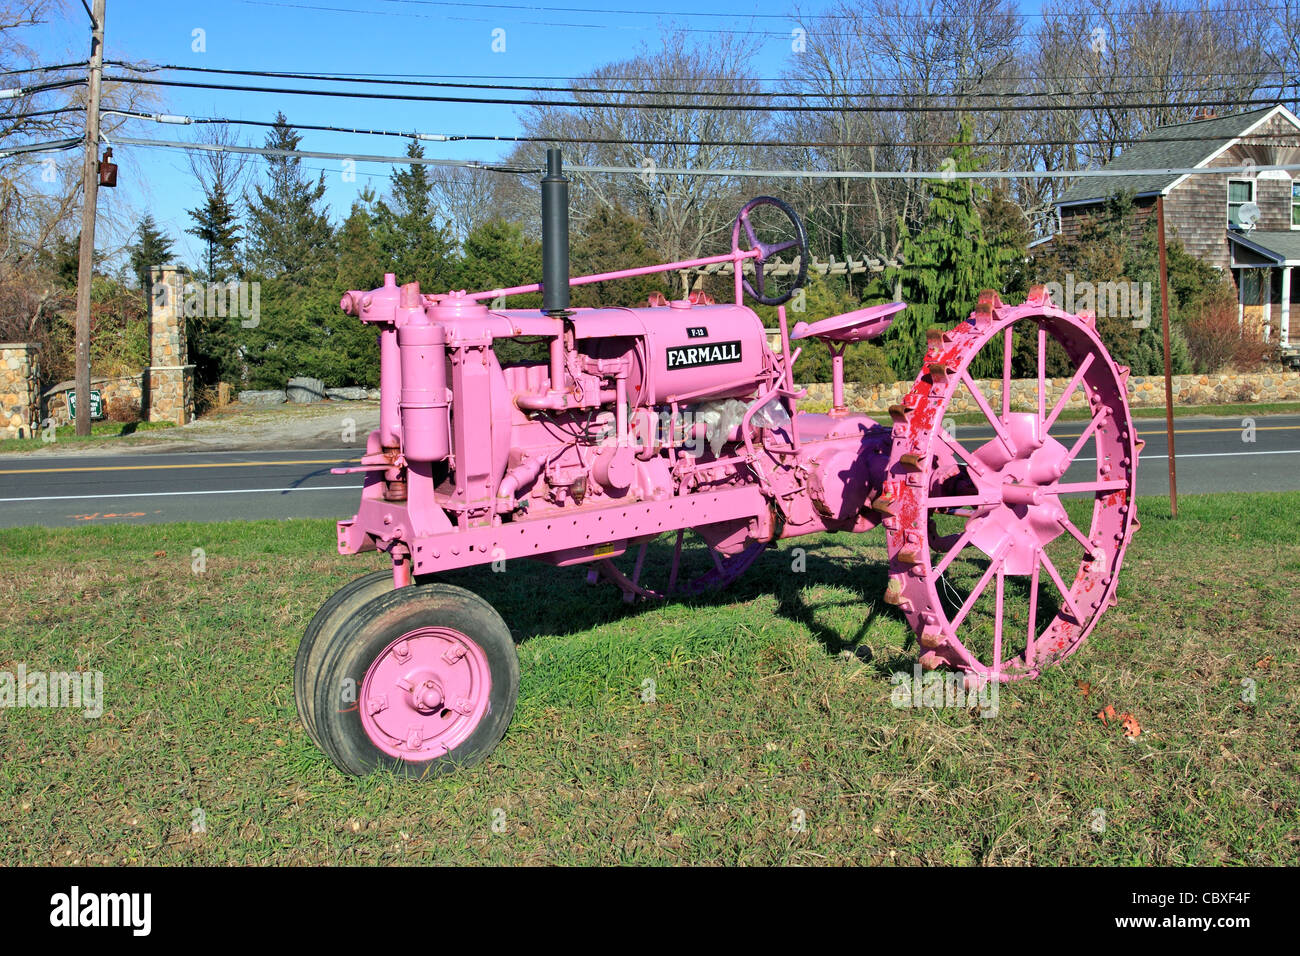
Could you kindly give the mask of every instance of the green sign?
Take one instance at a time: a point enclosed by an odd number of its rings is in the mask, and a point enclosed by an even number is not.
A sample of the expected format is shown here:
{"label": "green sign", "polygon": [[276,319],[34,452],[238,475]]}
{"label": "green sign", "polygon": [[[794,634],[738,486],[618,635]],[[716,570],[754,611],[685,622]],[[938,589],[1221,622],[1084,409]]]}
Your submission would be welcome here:
{"label": "green sign", "polygon": [[[100,420],[104,419],[102,393],[99,389],[91,389],[90,396],[90,416],[92,420]],[[72,389],[67,392],[68,399],[69,417],[75,420],[76,414],[76,390]]]}

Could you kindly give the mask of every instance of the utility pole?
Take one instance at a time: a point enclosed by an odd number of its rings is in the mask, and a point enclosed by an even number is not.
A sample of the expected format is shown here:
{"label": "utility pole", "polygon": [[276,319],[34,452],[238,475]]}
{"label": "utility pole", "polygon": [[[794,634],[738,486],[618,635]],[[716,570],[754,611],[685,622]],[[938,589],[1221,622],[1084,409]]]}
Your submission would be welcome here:
{"label": "utility pole", "polygon": [[1168,457],[1168,469],[1171,515],[1177,517],[1176,463],[1171,368],[1168,285],[1164,204],[1164,196],[1160,194],[1157,198],[1159,275],[1160,285],[1164,367]]}
{"label": "utility pole", "polygon": [[90,312],[97,197],[99,174],[99,113],[102,77],[105,7],[106,0],[94,0],[92,18],[92,40],[89,70],[89,90],[86,119],[85,154],[83,172],[84,203],[81,223],[75,329],[76,339],[76,364],[75,381],[76,403],[76,435],[89,435],[91,431]]}

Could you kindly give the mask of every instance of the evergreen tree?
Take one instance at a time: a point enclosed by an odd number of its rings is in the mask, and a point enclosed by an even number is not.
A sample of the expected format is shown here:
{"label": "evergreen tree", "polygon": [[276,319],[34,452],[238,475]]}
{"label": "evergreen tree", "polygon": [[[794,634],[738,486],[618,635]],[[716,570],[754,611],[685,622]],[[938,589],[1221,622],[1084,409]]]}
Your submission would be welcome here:
{"label": "evergreen tree", "polygon": [[[497,218],[478,226],[467,235],[463,243],[463,253],[455,273],[455,287],[471,291],[495,289],[534,283],[541,278],[542,260],[540,242],[525,235],[519,224]],[[538,308],[542,297],[535,295],[514,297],[509,302],[513,308]]]}
{"label": "evergreen tree", "polygon": [[[391,179],[391,198],[377,205],[375,235],[386,266],[385,271],[395,273],[399,284],[419,280],[424,291],[433,292],[445,291],[451,280],[453,243],[445,229],[437,223],[432,184],[425,164],[413,163],[405,168],[395,167]],[[424,149],[418,141],[412,141],[405,154],[412,159],[424,158]]]}
{"label": "evergreen tree", "polygon": [[[645,237],[642,223],[623,209],[601,206],[585,223],[573,246],[571,257],[571,271],[573,275],[601,273],[643,266],[659,261],[659,255],[651,249]],[[669,286],[665,276],[661,274],[574,287],[571,297],[573,306],[644,306],[650,294],[655,291],[669,294]]]}
{"label": "evergreen tree", "polygon": [[[333,285],[327,292],[335,304],[344,290],[368,290],[381,286],[385,269],[375,234],[376,222],[375,197],[373,190],[366,188],[352,206],[349,214],[336,234],[337,270]],[[338,377],[338,384],[377,385],[379,380],[379,357],[377,336],[374,328],[342,313],[334,303],[324,302],[320,311],[322,325],[328,332],[328,342],[334,354],[330,371]]]}
{"label": "evergreen tree", "polygon": [[349,214],[337,232],[337,270],[335,285],[340,290],[369,290],[382,285],[385,265],[376,234],[377,220],[374,191],[367,187],[353,204]]}
{"label": "evergreen tree", "polygon": [[[279,280],[299,289],[334,272],[331,261],[333,231],[322,203],[325,192],[324,173],[313,183],[304,176],[299,156],[268,156],[268,188],[257,185],[249,207],[247,258],[252,271],[266,279]],[[298,148],[302,137],[288,124],[283,112],[277,113],[275,125],[264,141],[267,148],[292,151]]]}
{"label": "evergreen tree", "polygon": [[128,247],[129,263],[131,271],[135,276],[140,288],[148,294],[150,287],[150,268],[168,263],[172,255],[172,240],[157,228],[157,225],[151,214],[145,214],[137,227],[135,243]]}
{"label": "evergreen tree", "polygon": [[[1001,290],[1005,267],[1024,251],[997,244],[985,234],[978,207],[987,200],[987,191],[973,180],[953,178],[927,181],[930,199],[918,231],[914,234],[902,223],[902,267],[886,271],[885,282],[891,291],[897,283],[900,298],[910,304],[908,309],[899,314],[883,338],[891,367],[900,380],[914,376],[925,349],[925,331],[931,327],[951,328],[968,317],[984,289]],[[961,123],[952,168],[957,172],[975,171],[981,166],[970,145],[972,137],[970,123]],[[977,377],[1001,368],[1002,356],[986,349],[973,364],[972,374]]]}
{"label": "evergreen tree", "polygon": [[[256,186],[249,201],[247,255],[250,279],[259,283],[261,311],[256,326],[239,329],[242,355],[247,364],[249,381],[255,387],[283,388],[288,378],[299,375],[318,377],[330,386],[355,384],[356,371],[347,361],[345,344],[334,334],[336,329],[352,329],[358,321],[339,312],[335,236],[324,205],[325,184],[323,172],[314,182],[305,176],[299,157],[270,156],[266,184]],[[269,148],[293,152],[302,139],[280,112],[264,144]]]}
{"label": "evergreen tree", "polygon": [[[462,245],[463,253],[455,273],[455,286],[470,291],[490,290],[534,283],[541,277],[542,260],[540,242],[525,235],[519,224],[497,218],[478,226],[467,235]],[[546,359],[546,350],[538,340],[501,339],[495,345],[496,355],[503,362],[537,361]],[[539,308],[541,303],[540,293],[513,297],[506,304],[512,308]]]}
{"label": "evergreen tree", "polygon": [[237,276],[239,271],[238,248],[241,237],[240,228],[233,205],[222,184],[218,182],[204,189],[206,201],[200,206],[187,212],[196,224],[185,231],[201,240],[205,247],[204,270],[209,281],[223,281]]}

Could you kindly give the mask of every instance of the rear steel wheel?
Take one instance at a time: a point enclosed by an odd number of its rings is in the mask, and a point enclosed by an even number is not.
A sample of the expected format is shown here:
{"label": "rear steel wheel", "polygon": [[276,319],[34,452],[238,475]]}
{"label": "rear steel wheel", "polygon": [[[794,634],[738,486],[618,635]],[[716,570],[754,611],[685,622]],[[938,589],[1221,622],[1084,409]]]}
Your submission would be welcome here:
{"label": "rear steel wheel", "polygon": [[[872,506],[884,513],[891,570],[885,600],[899,607],[919,637],[924,668],[947,666],[967,672],[974,681],[1028,678],[1076,651],[1114,601],[1118,572],[1137,523],[1134,502],[1136,468],[1142,441],[1136,437],[1126,398],[1127,368],[1115,364],[1102,344],[1091,315],[1073,315],[1053,306],[1039,286],[1022,306],[1003,305],[994,293],[984,293],[969,320],[951,331],[931,334],[923,368],[902,405],[893,407],[893,446],[884,492]],[[1027,411],[1013,410],[1011,368],[1016,334],[1031,336],[1037,356],[1037,382]],[[953,401],[965,388],[993,431],[990,439],[957,440],[944,425]],[[996,410],[967,369],[986,346],[1002,354],[1002,382]],[[1059,342],[1073,369],[1062,396],[1049,404],[1045,368],[1049,341]],[[1084,395],[1089,418],[1083,423],[1060,423],[1060,414],[1076,391]]]}
{"label": "rear steel wheel", "polygon": [[[696,596],[726,588],[744,574],[769,546],[769,542],[752,542],[736,554],[724,555],[705,542],[686,544],[686,529],[660,536],[657,540],[673,540],[673,552],[666,575],[661,572],[647,576],[647,557],[652,541],[630,544],[623,568],[613,557],[594,562],[588,572],[587,582],[594,585],[603,579],[613,584],[622,592],[624,600],[630,603],[639,599],[661,600],[674,596]],[[699,537],[698,532],[692,532],[692,537]]]}

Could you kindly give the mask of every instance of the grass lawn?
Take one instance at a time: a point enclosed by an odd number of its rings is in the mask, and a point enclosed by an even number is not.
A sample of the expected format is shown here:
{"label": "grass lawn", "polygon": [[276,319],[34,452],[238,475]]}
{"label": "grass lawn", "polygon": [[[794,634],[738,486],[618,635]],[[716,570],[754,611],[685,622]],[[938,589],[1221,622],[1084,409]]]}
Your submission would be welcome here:
{"label": "grass lawn", "polygon": [[[1161,498],[1141,502],[1142,523],[1121,577],[1120,600],[1079,653],[1038,680],[1003,688],[994,719],[966,709],[895,709],[890,674],[911,668],[916,647],[901,617],[881,601],[886,569],[882,534],[794,540],[767,554],[731,591],[699,601],[624,608],[612,588],[586,588],[582,571],[512,563],[505,573],[464,572],[447,579],[472,586],[498,607],[519,640],[523,685],[512,729],[485,765],[427,784],[342,777],[308,739],[293,710],[292,665],[300,633],[318,606],[348,579],[379,566],[376,559],[335,556],[330,522],[306,521],[0,531],[0,671],[101,670],[106,706],[98,720],[62,709],[0,709],[0,864],[257,863],[1294,864],[1300,861],[1300,585],[1300,493],[1183,497],[1176,523]],[[1135,740],[1094,716],[1108,704],[1139,719],[1143,731]],[[806,548],[806,573],[792,573],[793,548]],[[192,573],[194,548],[205,550],[206,572]],[[655,701],[642,701],[645,680],[654,680]]]}
{"label": "grass lawn", "polygon": [[74,443],[92,447],[103,445],[110,446],[117,444],[116,440],[149,431],[175,427],[173,422],[148,422],[124,423],[106,421],[92,423],[90,436],[77,436],[74,424],[59,426],[51,433],[40,431],[31,438],[0,439],[0,452],[29,451],[47,448],[52,444]]}

